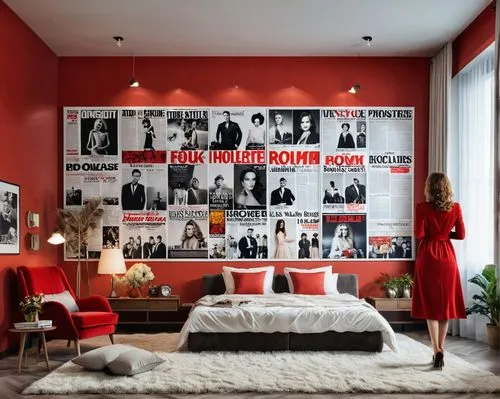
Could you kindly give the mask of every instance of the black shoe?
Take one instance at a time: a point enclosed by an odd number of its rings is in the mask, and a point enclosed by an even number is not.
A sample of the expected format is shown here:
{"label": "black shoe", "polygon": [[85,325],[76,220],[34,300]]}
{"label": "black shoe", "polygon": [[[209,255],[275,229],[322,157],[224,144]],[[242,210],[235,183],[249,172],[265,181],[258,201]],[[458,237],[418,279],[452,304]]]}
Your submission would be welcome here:
{"label": "black shoe", "polygon": [[444,356],[442,352],[437,352],[434,357],[433,360],[433,368],[441,370],[444,365]]}

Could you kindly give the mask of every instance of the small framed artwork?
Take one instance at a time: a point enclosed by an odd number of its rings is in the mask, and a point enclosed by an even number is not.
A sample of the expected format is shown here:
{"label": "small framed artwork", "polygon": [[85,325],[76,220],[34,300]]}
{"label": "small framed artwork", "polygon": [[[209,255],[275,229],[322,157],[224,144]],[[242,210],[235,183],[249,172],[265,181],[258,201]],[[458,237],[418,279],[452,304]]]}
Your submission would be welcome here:
{"label": "small framed artwork", "polygon": [[20,254],[19,233],[20,224],[19,222],[20,200],[20,190],[18,185],[2,181],[0,181],[0,254]]}

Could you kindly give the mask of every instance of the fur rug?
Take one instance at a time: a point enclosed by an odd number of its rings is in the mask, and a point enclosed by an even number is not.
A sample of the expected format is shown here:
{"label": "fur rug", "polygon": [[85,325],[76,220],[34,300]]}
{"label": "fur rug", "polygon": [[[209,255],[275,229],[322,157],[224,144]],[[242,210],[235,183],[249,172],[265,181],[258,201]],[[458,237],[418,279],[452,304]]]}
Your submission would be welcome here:
{"label": "fur rug", "polygon": [[66,363],[43,378],[35,382],[24,390],[23,394],[138,394],[249,392],[274,393],[282,392],[315,393],[500,393],[500,378],[487,371],[482,370],[450,353],[445,353],[445,366],[442,371],[432,369],[431,364],[432,353],[428,347],[402,334],[397,334],[399,353],[394,353],[385,348],[382,353],[344,352],[308,352],[234,353],[224,352],[176,353],[156,352],[166,361],[155,369],[132,377],[118,377],[109,375],[104,372],[88,372],[71,362]]}

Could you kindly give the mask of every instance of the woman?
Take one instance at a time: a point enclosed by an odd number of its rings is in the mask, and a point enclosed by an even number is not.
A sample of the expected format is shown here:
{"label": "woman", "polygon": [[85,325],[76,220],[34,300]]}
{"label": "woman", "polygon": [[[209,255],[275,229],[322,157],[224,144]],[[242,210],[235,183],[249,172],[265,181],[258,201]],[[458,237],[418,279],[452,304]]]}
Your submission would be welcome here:
{"label": "woman", "polygon": [[145,117],[142,120],[142,122],[143,130],[145,135],[144,150],[155,150],[153,146],[153,138],[156,138],[154,131],[154,127],[153,127],[149,118]]}
{"label": "woman", "polygon": [[418,251],[416,261],[411,315],[415,318],[426,319],[434,353],[433,362],[433,367],[439,369],[444,365],[443,356],[444,344],[448,328],[448,320],[455,318],[466,318],[465,308],[458,267],[453,246],[450,239],[457,239],[461,240],[465,238],[465,228],[462,216],[460,205],[452,200],[452,189],[450,181],[444,173],[431,173],[427,179],[424,193],[427,201],[417,205],[414,229],[415,238],[419,241]]}
{"label": "woman", "polygon": [[356,147],[359,148],[366,148],[366,126],[363,122],[360,126],[360,130],[357,134],[356,139]]}
{"label": "woman", "polygon": [[110,145],[109,134],[107,130],[107,125],[105,121],[101,118],[97,118],[94,123],[94,128],[90,131],[88,140],[86,148],[90,151],[91,155],[104,155],[108,154],[107,149]]}
{"label": "woman", "polygon": [[251,120],[254,126],[249,129],[246,144],[246,150],[263,150],[265,147],[265,128],[262,126],[264,122],[264,116],[260,113],[252,115]]}
{"label": "woman", "polygon": [[339,138],[337,148],[355,148],[355,145],[353,137],[349,130],[350,128],[350,124],[348,123],[342,123],[341,127],[342,131]]}
{"label": "woman", "polygon": [[270,143],[275,144],[292,144],[293,137],[292,133],[288,132],[284,125],[283,120],[283,115],[279,112],[275,112],[274,117],[275,125],[271,126],[269,131]]}
{"label": "woman", "polygon": [[278,219],[276,224],[275,233],[275,246],[274,259],[293,259],[293,254],[287,243],[295,241],[292,239],[287,239],[287,237],[285,225],[285,221],[282,219]]}
{"label": "woman", "polygon": [[177,120],[177,128],[172,128],[168,129],[168,135],[167,137],[169,142],[169,146],[171,150],[180,150],[183,144],[185,136],[186,130],[186,123],[185,119]]}
{"label": "woman", "polygon": [[181,245],[182,249],[199,249],[201,246],[201,244],[204,240],[203,235],[199,227],[195,221],[191,219],[186,223],[183,234],[181,238]]}
{"label": "woman", "polygon": [[262,186],[260,182],[260,178],[258,172],[254,169],[251,166],[242,170],[240,174],[240,181],[242,188],[240,192],[235,199],[235,207],[238,209],[252,209],[261,208],[264,206],[260,202],[261,197],[263,197]]}
{"label": "woman", "polygon": [[312,116],[309,112],[302,112],[299,119],[300,121],[300,136],[296,143],[297,145],[308,144],[319,144],[319,135],[316,131],[316,127],[315,122]]}
{"label": "woman", "polygon": [[182,183],[179,182],[174,190],[174,205],[187,205],[187,190],[183,187]]}
{"label": "woman", "polygon": [[350,229],[347,224],[341,223],[336,227],[332,241],[330,252],[328,257],[331,259],[346,258],[357,258],[357,251],[354,247],[354,243]]}
{"label": "woman", "polygon": [[311,240],[311,258],[314,259],[318,259],[320,258],[319,249],[319,244],[318,233],[313,233],[313,236]]}

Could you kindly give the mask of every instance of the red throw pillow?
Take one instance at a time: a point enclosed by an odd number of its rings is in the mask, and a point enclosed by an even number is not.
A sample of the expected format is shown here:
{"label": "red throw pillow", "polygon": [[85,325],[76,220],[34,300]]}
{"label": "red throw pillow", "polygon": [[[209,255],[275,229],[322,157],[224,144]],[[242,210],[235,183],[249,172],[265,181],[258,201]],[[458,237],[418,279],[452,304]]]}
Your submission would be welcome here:
{"label": "red throw pillow", "polygon": [[326,295],[324,287],[325,273],[324,271],[322,272],[311,273],[289,272],[289,273],[293,283],[294,294],[315,295]]}
{"label": "red throw pillow", "polygon": [[234,280],[235,289],[233,294],[264,294],[264,282],[267,271],[263,271],[261,272],[243,273],[235,272],[231,272]]}

